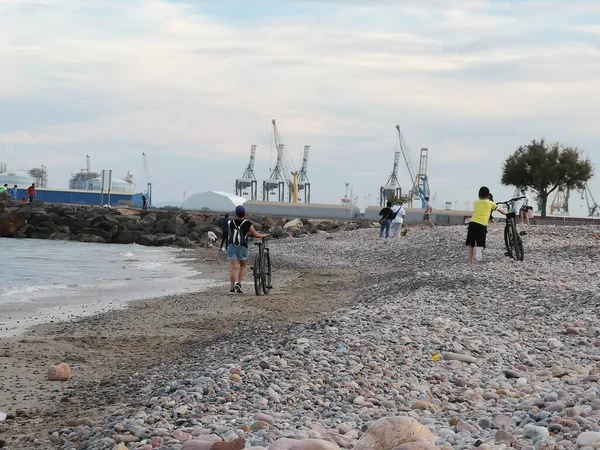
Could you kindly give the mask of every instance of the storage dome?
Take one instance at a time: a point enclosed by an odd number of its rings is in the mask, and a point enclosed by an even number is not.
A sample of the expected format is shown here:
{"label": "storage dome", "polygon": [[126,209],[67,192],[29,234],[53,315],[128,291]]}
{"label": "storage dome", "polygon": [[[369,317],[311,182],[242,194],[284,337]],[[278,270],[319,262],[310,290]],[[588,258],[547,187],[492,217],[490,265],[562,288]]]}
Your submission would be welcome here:
{"label": "storage dome", "polygon": [[[135,188],[135,184],[127,182],[127,181],[121,178],[115,177],[113,175],[111,182],[111,192],[130,192]],[[92,190],[100,191],[102,187],[102,180],[100,177],[92,180],[91,185],[92,183]],[[108,184],[108,178],[105,179],[105,186],[109,185]]]}
{"label": "storage dome", "polygon": [[6,172],[0,173],[0,185],[8,184],[10,188],[16,184],[20,188],[24,188],[29,187],[36,180],[30,176],[28,172],[24,171],[14,170],[10,170]]}
{"label": "storage dome", "polygon": [[248,200],[244,198],[230,193],[218,191],[211,191],[192,195],[182,204],[182,209],[195,210],[199,210],[217,212],[233,212],[237,206],[242,205]]}

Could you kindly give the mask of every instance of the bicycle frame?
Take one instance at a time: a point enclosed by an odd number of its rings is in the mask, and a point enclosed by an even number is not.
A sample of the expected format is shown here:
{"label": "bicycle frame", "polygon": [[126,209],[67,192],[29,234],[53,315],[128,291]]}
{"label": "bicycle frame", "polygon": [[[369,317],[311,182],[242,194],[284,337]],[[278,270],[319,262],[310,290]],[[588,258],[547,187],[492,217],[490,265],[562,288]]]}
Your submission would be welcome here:
{"label": "bicycle frame", "polygon": [[516,214],[517,214],[513,205],[519,200],[526,198],[523,196],[521,197],[517,197],[504,202],[496,202],[496,204],[502,204],[507,206],[506,222],[504,235],[505,239],[505,244],[508,256],[519,261],[523,261],[524,257],[524,254],[522,241],[517,229]]}

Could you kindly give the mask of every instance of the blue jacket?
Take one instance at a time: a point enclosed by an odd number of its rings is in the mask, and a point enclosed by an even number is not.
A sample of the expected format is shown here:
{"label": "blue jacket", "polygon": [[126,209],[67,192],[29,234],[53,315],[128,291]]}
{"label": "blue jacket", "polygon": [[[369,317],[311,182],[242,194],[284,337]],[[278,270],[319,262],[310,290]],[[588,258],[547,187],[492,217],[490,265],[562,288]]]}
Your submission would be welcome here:
{"label": "blue jacket", "polygon": [[228,218],[223,217],[222,220],[221,226],[222,228],[222,232],[225,233],[229,233],[229,225],[230,219]]}
{"label": "blue jacket", "polygon": [[17,200],[17,189],[13,187],[13,188],[10,189],[10,192],[12,196],[13,200]]}

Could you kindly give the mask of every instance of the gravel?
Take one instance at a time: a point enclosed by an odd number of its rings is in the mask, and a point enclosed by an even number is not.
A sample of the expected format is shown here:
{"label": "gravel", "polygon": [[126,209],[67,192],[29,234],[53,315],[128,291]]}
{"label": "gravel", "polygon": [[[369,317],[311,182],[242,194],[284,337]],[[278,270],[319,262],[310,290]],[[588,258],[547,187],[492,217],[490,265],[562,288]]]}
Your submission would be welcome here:
{"label": "gravel", "polygon": [[56,431],[52,437],[59,448],[114,449],[180,449],[189,438],[231,441],[243,435],[247,447],[267,447],[280,438],[304,439],[321,438],[352,449],[374,419],[402,415],[413,417],[432,431],[440,448],[472,449],[537,448],[596,448],[600,439],[600,329],[597,312],[600,301],[600,244],[597,227],[531,227],[524,238],[525,262],[515,262],[504,256],[501,224],[490,228],[484,259],[471,270],[466,263],[465,227],[411,228],[407,236],[393,240],[378,240],[378,230],[367,229],[272,242],[276,285],[277,268],[360,268],[356,289],[339,286],[348,296],[350,306],[310,323],[283,328],[259,323],[253,330],[237,330],[202,351],[209,359],[193,353],[177,367],[157,367],[131,381],[124,389],[138,388],[142,407],[123,406],[104,418]]}

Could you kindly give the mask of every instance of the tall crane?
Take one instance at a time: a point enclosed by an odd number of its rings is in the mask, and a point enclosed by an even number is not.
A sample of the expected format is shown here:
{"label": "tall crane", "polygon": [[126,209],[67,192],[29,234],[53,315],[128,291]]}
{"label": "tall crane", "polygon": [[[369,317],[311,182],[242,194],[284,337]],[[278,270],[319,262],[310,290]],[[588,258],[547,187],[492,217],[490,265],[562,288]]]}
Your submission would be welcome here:
{"label": "tall crane", "polygon": [[558,189],[551,204],[550,209],[550,214],[569,215],[569,207],[570,189],[568,188],[566,189],[562,186],[558,188]]}
{"label": "tall crane", "polygon": [[380,187],[380,206],[384,206],[388,200],[392,197],[401,197],[401,189],[399,181],[397,177],[400,157],[400,152],[397,151],[395,152],[393,169],[385,185]]}
{"label": "tall crane", "polygon": [[285,161],[285,147],[280,137],[276,124],[276,120],[272,118],[274,144],[277,150],[277,158],[275,166],[271,172],[269,179],[263,182],[263,201],[269,201],[270,196],[277,194],[277,201],[281,202],[285,202],[285,188],[287,185],[290,198],[294,189],[289,187],[291,186],[289,176],[291,172],[287,169]]}
{"label": "tall crane", "polygon": [[298,190],[304,192],[304,203],[310,203],[310,199],[311,195],[310,190],[310,184],[309,180],[307,176],[307,168],[310,146],[305,144],[304,149],[303,160],[301,169],[298,175]]}
{"label": "tall crane", "polygon": [[149,168],[148,165],[147,156],[145,152],[143,152],[142,155],[144,171],[144,173],[147,184],[146,197],[147,195],[148,206],[152,206],[152,185],[151,181]]}
{"label": "tall crane", "polygon": [[257,200],[257,196],[258,190],[256,177],[254,172],[255,158],[257,145],[252,145],[251,147],[249,164],[246,168],[244,173],[241,178],[236,179],[235,188],[236,195],[241,196],[247,196],[248,194],[247,188],[251,189],[250,190],[250,199],[254,201]]}
{"label": "tall crane", "polygon": [[396,128],[398,137],[398,144],[401,151],[411,179],[412,185],[411,191],[409,197],[409,206],[412,207],[413,199],[416,197],[420,199],[422,208],[425,208],[427,202],[426,199],[430,194],[430,188],[427,174],[428,154],[428,148],[422,148],[421,151],[419,163],[419,172],[415,172],[413,161],[413,154],[407,144],[400,130],[400,126],[396,124]]}
{"label": "tall crane", "polygon": [[588,211],[588,217],[600,216],[600,206],[595,200],[587,183],[581,191],[581,197],[582,201],[585,198]]}

